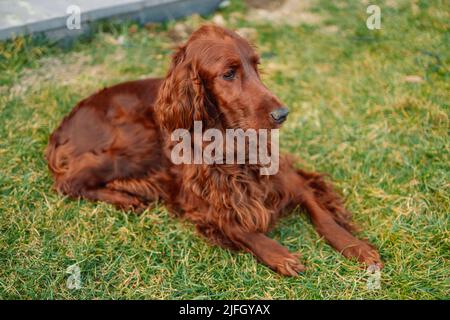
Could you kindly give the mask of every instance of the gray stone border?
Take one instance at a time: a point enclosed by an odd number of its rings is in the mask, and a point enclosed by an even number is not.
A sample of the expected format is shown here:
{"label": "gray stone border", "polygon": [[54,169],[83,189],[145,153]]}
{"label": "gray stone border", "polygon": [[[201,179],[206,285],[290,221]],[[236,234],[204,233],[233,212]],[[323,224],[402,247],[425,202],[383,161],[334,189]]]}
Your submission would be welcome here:
{"label": "gray stone border", "polygon": [[0,29],[0,40],[5,40],[19,35],[44,34],[48,39],[57,40],[67,37],[76,37],[89,31],[92,22],[107,19],[113,19],[113,21],[126,21],[124,20],[136,21],[142,24],[153,22],[160,22],[175,19],[195,13],[202,14],[207,14],[216,9],[223,0],[136,0],[135,2],[95,9],[88,11],[83,11],[81,15],[81,29],[69,30],[66,25],[68,15],[38,21],[21,25]]}

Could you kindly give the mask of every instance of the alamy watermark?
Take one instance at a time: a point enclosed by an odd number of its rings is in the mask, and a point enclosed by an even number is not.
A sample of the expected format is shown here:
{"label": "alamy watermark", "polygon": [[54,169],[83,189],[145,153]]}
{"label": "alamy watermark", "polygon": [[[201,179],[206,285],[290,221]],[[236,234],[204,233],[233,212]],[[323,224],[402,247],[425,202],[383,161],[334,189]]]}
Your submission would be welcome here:
{"label": "alamy watermark", "polygon": [[366,23],[366,25],[369,30],[380,29],[381,29],[381,10],[379,6],[377,5],[369,5],[366,10],[366,13],[371,15],[367,18]]}
{"label": "alamy watermark", "polygon": [[381,271],[379,266],[375,264],[371,265],[367,268],[368,277],[367,280],[367,289],[370,290],[380,290],[381,288]]}
{"label": "alamy watermark", "polygon": [[81,287],[81,273],[80,269],[78,265],[75,264],[70,266],[66,269],[66,273],[70,275],[67,279],[66,284],[67,288],[72,290],[75,289],[80,289]]}
{"label": "alamy watermark", "polygon": [[79,6],[75,5],[69,5],[66,10],[66,14],[68,14],[68,16],[66,20],[66,25],[69,30],[80,30],[81,28],[81,9]]}
{"label": "alamy watermark", "polygon": [[178,143],[172,148],[171,155],[171,159],[174,164],[206,164],[210,165],[217,164],[256,164],[260,165],[260,175],[273,175],[277,173],[279,169],[279,129],[248,129],[244,131],[243,129],[226,129],[225,134],[218,129],[212,128],[202,131],[202,121],[194,121],[194,130],[193,134],[186,129],[176,129],[171,135],[171,141]]}

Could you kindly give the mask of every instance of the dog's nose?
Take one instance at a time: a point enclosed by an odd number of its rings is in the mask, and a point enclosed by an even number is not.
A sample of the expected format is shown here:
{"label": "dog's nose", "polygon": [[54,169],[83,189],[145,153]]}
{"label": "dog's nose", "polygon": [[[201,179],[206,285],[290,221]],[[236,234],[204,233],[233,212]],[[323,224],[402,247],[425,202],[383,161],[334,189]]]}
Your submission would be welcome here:
{"label": "dog's nose", "polygon": [[273,119],[276,123],[280,124],[285,121],[289,112],[289,110],[285,107],[281,107],[271,112],[270,114]]}

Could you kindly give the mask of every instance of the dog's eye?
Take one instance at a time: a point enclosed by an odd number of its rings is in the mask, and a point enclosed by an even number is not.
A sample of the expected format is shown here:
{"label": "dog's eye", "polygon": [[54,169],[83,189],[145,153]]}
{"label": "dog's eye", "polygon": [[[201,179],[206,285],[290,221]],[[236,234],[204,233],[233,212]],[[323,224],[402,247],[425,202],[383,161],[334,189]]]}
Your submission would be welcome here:
{"label": "dog's eye", "polygon": [[228,71],[223,74],[223,76],[222,76],[224,80],[233,80],[235,78],[236,72],[234,69],[229,69]]}

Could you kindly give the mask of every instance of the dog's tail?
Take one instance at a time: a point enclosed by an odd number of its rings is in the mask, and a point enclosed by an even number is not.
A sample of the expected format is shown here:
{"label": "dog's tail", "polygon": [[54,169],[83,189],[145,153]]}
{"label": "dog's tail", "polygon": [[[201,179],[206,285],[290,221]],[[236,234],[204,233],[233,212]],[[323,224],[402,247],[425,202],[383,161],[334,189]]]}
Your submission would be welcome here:
{"label": "dog's tail", "polygon": [[67,148],[60,141],[58,134],[58,128],[50,137],[48,144],[45,150],[45,158],[47,161],[48,167],[49,169],[55,177],[62,175],[68,170],[68,163],[67,152],[63,152],[69,150],[62,150]]}
{"label": "dog's tail", "polygon": [[301,169],[297,169],[297,173],[304,179],[306,187],[309,188],[314,195],[317,202],[322,208],[327,210],[338,224],[350,232],[358,231],[358,227],[352,222],[352,215],[344,206],[342,198],[334,190],[331,184],[325,180],[326,175],[318,173],[302,171]]}

